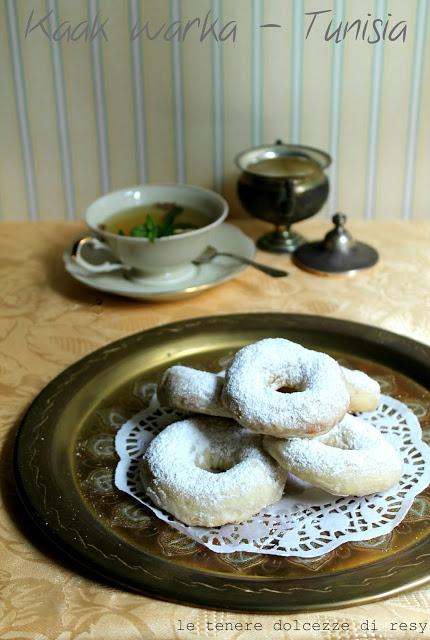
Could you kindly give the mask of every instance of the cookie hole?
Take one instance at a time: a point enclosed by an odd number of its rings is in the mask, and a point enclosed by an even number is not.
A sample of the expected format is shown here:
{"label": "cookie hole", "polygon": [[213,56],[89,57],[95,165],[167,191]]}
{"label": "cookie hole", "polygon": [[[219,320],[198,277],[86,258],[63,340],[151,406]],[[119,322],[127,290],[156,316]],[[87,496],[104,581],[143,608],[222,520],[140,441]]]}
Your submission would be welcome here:
{"label": "cookie hole", "polygon": [[196,466],[205,471],[212,474],[219,474],[223,473],[227,471],[234,466],[234,463],[229,465],[217,464],[217,461],[206,461],[202,464],[197,461]]}
{"label": "cookie hole", "polygon": [[276,389],[277,392],[285,394],[294,393],[301,390],[299,388],[286,386],[285,385]]}

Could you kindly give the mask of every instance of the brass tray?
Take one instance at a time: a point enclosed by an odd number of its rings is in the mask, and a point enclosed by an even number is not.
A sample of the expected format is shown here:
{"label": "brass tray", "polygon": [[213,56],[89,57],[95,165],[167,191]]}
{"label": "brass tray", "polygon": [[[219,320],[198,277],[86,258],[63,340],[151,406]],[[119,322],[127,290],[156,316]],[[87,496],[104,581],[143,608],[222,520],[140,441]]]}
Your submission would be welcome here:
{"label": "brass tray", "polygon": [[314,316],[275,314],[250,314],[202,318],[175,323],[130,336],[98,350],[67,369],[48,385],[30,406],[19,431],[15,451],[16,481],[23,501],[34,520],[59,547],[75,560],[116,585],[164,599],[222,609],[284,612],[327,609],[373,601],[421,585],[430,578],[430,493],[428,489],[417,498],[404,521],[391,534],[364,543],[348,543],[322,557],[309,560],[241,553],[215,554],[160,521],[113,486],[113,471],[117,461],[113,446],[114,434],[122,422],[143,406],[135,390],[144,381],[155,381],[167,366],[179,362],[217,369],[220,358],[247,343],[269,336],[286,337],[310,347],[329,352],[346,364],[358,367],[379,378],[385,391],[410,405],[420,419],[425,438],[430,439],[430,347],[380,329],[350,322]]}

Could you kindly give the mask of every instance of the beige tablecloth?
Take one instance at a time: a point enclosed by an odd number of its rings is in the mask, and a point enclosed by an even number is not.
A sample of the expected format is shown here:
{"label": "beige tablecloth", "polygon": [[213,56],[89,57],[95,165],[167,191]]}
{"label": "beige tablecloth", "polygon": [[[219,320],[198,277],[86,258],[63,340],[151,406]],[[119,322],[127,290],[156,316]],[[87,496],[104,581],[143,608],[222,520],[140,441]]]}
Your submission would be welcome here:
{"label": "beige tablecloth", "polygon": [[[4,507],[0,516],[0,639],[117,640],[157,639],[232,638],[244,640],[287,638],[321,638],[325,640],[430,638],[430,586],[374,604],[322,613],[279,616],[225,613],[171,604],[105,586],[75,572],[72,566],[51,555],[48,544],[34,544],[34,533],[23,518],[14,491],[11,463],[13,436],[20,416],[38,391],[61,370],[91,351],[125,335],[175,320],[212,314],[267,311],[298,312],[326,315],[371,323],[430,344],[430,223],[377,222],[352,224],[351,229],[360,239],[373,243],[381,252],[381,262],[377,267],[351,280],[318,278],[290,266],[288,257],[260,254],[259,258],[277,266],[290,268],[292,277],[277,280],[248,269],[233,281],[184,301],[168,303],[140,303],[100,294],[76,283],[64,272],[60,254],[82,233],[83,225],[60,222],[45,223],[0,224],[0,422],[2,445],[0,472]],[[320,237],[328,225],[321,222],[301,224],[302,232],[310,238]],[[259,235],[266,227],[251,220],[240,224],[249,235]],[[243,623],[234,632],[217,630],[216,623]],[[301,630],[279,631],[279,620],[297,626]],[[312,630],[312,623],[318,623],[326,630]],[[262,629],[248,626],[260,621]],[[335,628],[343,622],[343,630]]]}

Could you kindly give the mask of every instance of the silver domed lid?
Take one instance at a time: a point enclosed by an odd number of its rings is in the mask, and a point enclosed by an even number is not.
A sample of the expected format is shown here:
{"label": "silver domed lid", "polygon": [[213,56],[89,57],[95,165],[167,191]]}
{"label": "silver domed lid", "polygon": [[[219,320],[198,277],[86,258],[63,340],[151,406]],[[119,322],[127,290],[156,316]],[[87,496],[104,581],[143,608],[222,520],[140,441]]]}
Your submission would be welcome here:
{"label": "silver domed lid", "polygon": [[325,236],[323,240],[304,244],[295,251],[293,258],[296,265],[308,271],[321,275],[354,275],[358,272],[376,265],[379,258],[378,253],[372,246],[354,240],[351,235],[345,228],[347,216],[337,212],[332,219],[334,226]]}

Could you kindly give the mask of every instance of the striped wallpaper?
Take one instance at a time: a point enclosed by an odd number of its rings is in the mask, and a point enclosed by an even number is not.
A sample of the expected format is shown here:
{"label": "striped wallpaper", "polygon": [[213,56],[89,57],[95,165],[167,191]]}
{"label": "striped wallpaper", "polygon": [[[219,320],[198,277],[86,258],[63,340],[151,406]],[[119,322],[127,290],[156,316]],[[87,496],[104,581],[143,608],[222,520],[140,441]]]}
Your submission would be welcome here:
{"label": "striped wallpaper", "polygon": [[[89,203],[104,192],[136,183],[186,181],[222,191],[231,203],[233,215],[243,215],[235,194],[236,170],[232,159],[242,149],[279,138],[323,148],[332,154],[331,193],[324,213],[328,215],[339,209],[360,218],[430,218],[430,71],[429,0],[197,0],[3,0],[0,11],[0,77],[2,90],[0,104],[0,219],[72,219],[81,216]],[[386,40],[374,45],[349,37],[336,44],[323,38],[327,23],[368,17],[386,19],[389,13],[391,22],[407,21],[407,42]],[[190,30],[185,41],[129,37],[134,26],[149,22],[152,35],[163,23],[203,18],[208,11],[219,17],[218,30],[229,21],[237,21],[237,40],[217,41],[210,36],[200,43],[198,29]],[[69,21],[73,28],[84,20],[94,21],[97,15],[100,22],[106,20],[107,42],[101,34],[90,41],[54,41],[52,35],[59,24]],[[310,17],[304,13],[331,9],[306,38]],[[43,25],[48,38],[39,26],[25,35],[32,9],[32,27],[46,15]],[[282,27],[260,27],[274,22]]]}

